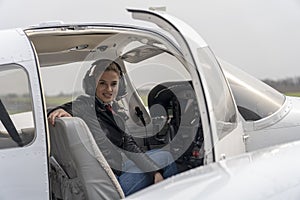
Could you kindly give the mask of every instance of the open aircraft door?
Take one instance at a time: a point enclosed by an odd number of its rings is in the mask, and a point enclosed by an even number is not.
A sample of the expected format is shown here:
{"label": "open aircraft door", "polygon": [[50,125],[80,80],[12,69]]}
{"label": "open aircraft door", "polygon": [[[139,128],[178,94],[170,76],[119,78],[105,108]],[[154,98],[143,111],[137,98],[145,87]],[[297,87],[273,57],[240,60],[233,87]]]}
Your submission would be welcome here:
{"label": "open aircraft door", "polygon": [[164,33],[171,37],[179,50],[181,59],[186,66],[192,77],[192,82],[197,98],[197,102],[200,110],[201,120],[203,131],[205,147],[205,162],[208,163],[222,159],[228,156],[236,155],[245,152],[245,147],[243,139],[243,131],[241,123],[237,114],[237,108],[233,99],[230,89],[218,62],[206,43],[203,40],[192,28],[181,21],[167,14],[154,11],[131,9],[127,10],[132,13],[133,18],[136,19],[151,22],[160,27]]}
{"label": "open aircraft door", "polygon": [[6,30],[0,31],[1,54],[0,59],[0,113],[0,158],[1,162],[0,169],[0,199],[35,199],[39,200],[44,199],[50,199],[49,191],[48,166],[48,151],[47,138],[44,107],[38,67],[33,48],[26,35],[20,28],[13,30]]}

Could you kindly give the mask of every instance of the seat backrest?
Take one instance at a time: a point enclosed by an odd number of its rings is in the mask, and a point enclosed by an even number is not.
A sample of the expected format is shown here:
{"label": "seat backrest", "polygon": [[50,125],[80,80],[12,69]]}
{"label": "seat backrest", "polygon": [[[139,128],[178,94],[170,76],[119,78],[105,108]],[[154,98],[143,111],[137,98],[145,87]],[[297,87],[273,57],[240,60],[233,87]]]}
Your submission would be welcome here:
{"label": "seat backrest", "polygon": [[[200,118],[199,111],[195,95],[194,90],[190,81],[176,81],[172,82],[168,82],[162,83],[156,86],[149,92],[148,99],[148,105],[150,109],[150,113],[152,118],[159,117],[163,116],[171,120],[171,124],[175,127],[176,132],[179,126],[191,126],[191,121],[199,122]],[[152,106],[156,104],[161,106]]]}
{"label": "seat backrest", "polygon": [[[60,171],[56,166],[54,171],[56,171],[55,180],[52,180],[52,188],[60,188],[59,194],[55,195],[59,198],[66,199],[119,199],[124,198],[124,194],[114,174],[99,149],[88,127],[82,119],[75,117],[65,117],[56,119],[55,126],[49,125],[51,148],[51,155],[61,168]],[[63,175],[58,178],[59,174]],[[61,170],[63,173],[59,173]]]}

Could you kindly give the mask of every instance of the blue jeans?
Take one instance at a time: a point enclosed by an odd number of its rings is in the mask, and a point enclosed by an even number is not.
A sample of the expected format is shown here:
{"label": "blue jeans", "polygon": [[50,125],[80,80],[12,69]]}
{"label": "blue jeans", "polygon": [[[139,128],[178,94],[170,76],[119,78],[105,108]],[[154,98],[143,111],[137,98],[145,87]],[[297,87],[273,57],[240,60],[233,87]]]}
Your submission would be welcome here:
{"label": "blue jeans", "polygon": [[[151,174],[143,172],[130,160],[129,160],[124,163],[123,168],[123,173],[118,177],[117,178],[122,188],[125,195],[126,196],[127,196],[144,188],[152,184],[153,184],[153,178]],[[166,166],[163,168],[163,172],[162,177],[167,178],[177,173],[177,169],[176,165],[172,156],[169,152],[160,150],[151,150],[146,152],[147,155],[159,166]],[[131,173],[127,171],[141,172],[139,173]]]}

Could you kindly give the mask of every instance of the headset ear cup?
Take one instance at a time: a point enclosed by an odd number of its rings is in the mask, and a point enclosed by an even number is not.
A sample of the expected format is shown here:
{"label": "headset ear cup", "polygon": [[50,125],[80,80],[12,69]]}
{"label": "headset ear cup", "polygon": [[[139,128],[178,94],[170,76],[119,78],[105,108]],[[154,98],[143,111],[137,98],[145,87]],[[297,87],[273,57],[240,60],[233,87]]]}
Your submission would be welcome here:
{"label": "headset ear cup", "polygon": [[121,73],[119,83],[118,93],[116,97],[116,100],[119,100],[126,95],[127,95],[127,91],[126,86],[125,78]]}
{"label": "headset ear cup", "polygon": [[94,85],[96,85],[94,76],[90,76],[89,73],[89,71],[88,71],[85,76],[83,80],[83,81],[82,85],[85,93],[91,96],[94,96],[95,94],[96,86]]}

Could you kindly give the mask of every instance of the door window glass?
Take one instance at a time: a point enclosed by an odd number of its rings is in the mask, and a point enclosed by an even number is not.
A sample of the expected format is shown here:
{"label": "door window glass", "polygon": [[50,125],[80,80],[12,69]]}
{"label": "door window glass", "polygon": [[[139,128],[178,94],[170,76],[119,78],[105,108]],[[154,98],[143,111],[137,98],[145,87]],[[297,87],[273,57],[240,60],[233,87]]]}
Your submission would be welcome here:
{"label": "door window glass", "polygon": [[12,65],[6,65],[0,66],[0,113],[1,111],[0,120],[0,149],[7,148],[16,147],[20,147],[25,146],[31,143],[34,137],[34,123],[32,111],[32,97],[30,91],[29,82],[28,77],[26,72],[23,68],[18,65],[10,64]]}
{"label": "door window glass", "polygon": [[223,138],[225,136],[233,130],[237,125],[236,121],[237,117],[234,102],[228,86],[225,78],[216,60],[211,52],[208,48],[201,48],[198,52],[199,60],[202,64],[209,91],[208,91],[210,96],[213,112],[216,120],[217,132],[219,139]]}

